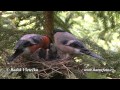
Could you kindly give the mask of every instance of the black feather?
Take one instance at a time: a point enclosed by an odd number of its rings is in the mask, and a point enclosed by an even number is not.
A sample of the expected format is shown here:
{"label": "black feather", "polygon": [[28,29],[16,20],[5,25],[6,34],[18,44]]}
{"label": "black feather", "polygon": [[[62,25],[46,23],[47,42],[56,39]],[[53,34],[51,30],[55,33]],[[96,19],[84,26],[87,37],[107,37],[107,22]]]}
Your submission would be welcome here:
{"label": "black feather", "polygon": [[22,53],[23,53],[23,50],[21,49],[17,49],[14,54],[10,57],[8,59],[9,62],[13,61],[14,59]]}
{"label": "black feather", "polygon": [[33,41],[37,44],[38,43],[40,43],[40,41],[41,40],[37,39],[37,37],[32,37]]}
{"label": "black feather", "polygon": [[42,49],[41,48],[39,52],[39,56],[41,59],[45,59],[46,57],[46,50]]}
{"label": "black feather", "polygon": [[22,49],[26,48],[26,47],[34,45],[29,41],[23,40],[19,40],[16,45],[15,50],[20,49],[18,50]]}
{"label": "black feather", "polygon": [[85,48],[83,44],[82,43],[78,41],[74,41],[74,42],[69,44],[68,46],[69,46],[80,49]]}
{"label": "black feather", "polygon": [[67,32],[61,29],[54,29],[53,31],[53,35],[54,34],[58,32]]}
{"label": "black feather", "polygon": [[27,41],[23,43],[24,48],[25,47],[32,46],[33,44],[28,41]]}
{"label": "black feather", "polygon": [[68,40],[65,40],[61,41],[62,44],[65,45],[68,43]]}

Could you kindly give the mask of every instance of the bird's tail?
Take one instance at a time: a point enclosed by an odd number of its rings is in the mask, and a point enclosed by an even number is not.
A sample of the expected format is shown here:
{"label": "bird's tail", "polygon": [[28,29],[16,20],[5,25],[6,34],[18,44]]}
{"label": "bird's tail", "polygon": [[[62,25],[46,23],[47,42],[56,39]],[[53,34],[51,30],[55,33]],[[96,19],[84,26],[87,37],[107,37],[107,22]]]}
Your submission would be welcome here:
{"label": "bird's tail", "polygon": [[92,57],[97,59],[104,60],[104,58],[103,57],[92,52],[87,49],[82,49],[81,52],[87,55],[92,56]]}
{"label": "bird's tail", "polygon": [[12,61],[24,51],[22,50],[16,50],[14,54],[10,57],[9,57],[7,61],[10,62]]}

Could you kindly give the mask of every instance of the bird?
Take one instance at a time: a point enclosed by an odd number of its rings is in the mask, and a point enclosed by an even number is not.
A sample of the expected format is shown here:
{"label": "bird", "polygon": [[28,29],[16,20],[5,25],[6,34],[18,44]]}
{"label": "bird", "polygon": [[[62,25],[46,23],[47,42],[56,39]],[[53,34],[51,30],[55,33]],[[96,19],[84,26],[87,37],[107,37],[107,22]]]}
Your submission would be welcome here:
{"label": "bird", "polygon": [[[41,48],[38,53],[39,53],[39,58],[41,59],[43,59],[46,60],[44,59],[49,60],[54,60],[59,59],[59,56],[57,52],[57,49],[53,43],[51,43],[50,46],[51,47],[47,50]],[[47,55],[47,53],[48,53],[48,54]]]}
{"label": "bird", "polygon": [[86,47],[83,42],[76,38],[73,34],[62,29],[54,29],[53,32],[54,37],[54,41],[55,45],[57,48],[58,49],[67,55],[66,56],[64,59],[66,59],[71,55],[84,55],[82,54],[88,55],[94,58],[102,60],[105,59],[103,57],[92,52],[88,49]]}
{"label": "bird", "polygon": [[8,59],[9,62],[14,61],[15,58],[22,54],[27,55],[33,54],[34,52],[40,48],[44,49],[46,49],[44,50],[49,49],[51,41],[49,37],[46,35],[32,34],[26,34],[24,35],[20,38],[16,44],[15,49],[15,51]]}

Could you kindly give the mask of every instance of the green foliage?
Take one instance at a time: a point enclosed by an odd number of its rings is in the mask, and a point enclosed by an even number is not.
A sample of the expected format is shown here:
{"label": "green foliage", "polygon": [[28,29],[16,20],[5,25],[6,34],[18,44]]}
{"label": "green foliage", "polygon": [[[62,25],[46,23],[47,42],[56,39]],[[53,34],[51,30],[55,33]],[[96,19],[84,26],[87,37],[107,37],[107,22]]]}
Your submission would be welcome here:
{"label": "green foliage", "polygon": [[[87,72],[85,77],[93,79],[96,78],[102,79],[105,78],[105,79],[110,78],[120,78],[120,29],[120,12],[118,11],[55,11],[54,18],[54,27],[57,28],[61,28],[74,34],[78,39],[82,40],[89,49],[94,52],[102,56],[107,60],[102,62],[103,61],[96,60],[86,55],[80,56],[75,60],[79,61],[84,64],[86,68],[102,68],[115,69],[115,71],[113,72],[103,72],[105,73],[97,72]],[[42,11],[1,11],[0,14],[0,61],[3,62],[7,59],[8,56],[12,54],[15,44],[20,37],[25,34],[29,33],[33,33],[46,34],[43,30],[43,26],[44,20]],[[0,78],[4,78],[7,74],[2,69],[2,74],[0,74]],[[30,74],[32,75],[28,75],[28,78],[34,78],[34,75]],[[13,79],[14,78],[21,78],[19,77],[14,77],[16,75],[14,72]]]}
{"label": "green foliage", "polygon": [[86,77],[89,79],[106,79],[108,78],[104,75],[98,73],[92,72],[90,72],[86,74]]}

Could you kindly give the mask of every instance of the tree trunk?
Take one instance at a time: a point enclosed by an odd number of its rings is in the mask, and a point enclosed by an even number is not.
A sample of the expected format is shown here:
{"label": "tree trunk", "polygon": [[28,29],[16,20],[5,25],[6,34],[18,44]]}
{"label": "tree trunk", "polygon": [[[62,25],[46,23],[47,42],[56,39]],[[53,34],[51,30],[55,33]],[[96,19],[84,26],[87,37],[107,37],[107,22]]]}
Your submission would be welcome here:
{"label": "tree trunk", "polygon": [[52,33],[54,28],[54,11],[44,11],[43,13],[45,22],[44,20],[44,29],[47,35],[49,36],[52,41],[53,41],[53,37]]}

